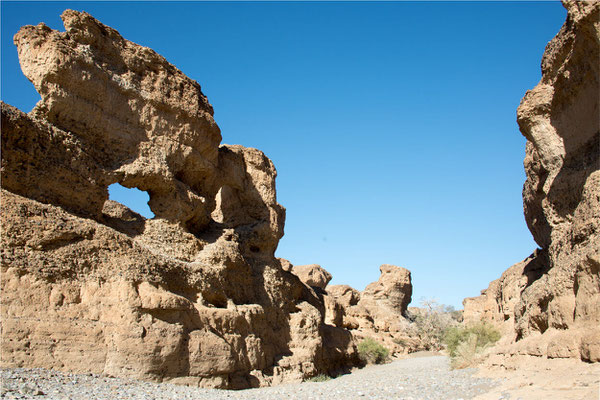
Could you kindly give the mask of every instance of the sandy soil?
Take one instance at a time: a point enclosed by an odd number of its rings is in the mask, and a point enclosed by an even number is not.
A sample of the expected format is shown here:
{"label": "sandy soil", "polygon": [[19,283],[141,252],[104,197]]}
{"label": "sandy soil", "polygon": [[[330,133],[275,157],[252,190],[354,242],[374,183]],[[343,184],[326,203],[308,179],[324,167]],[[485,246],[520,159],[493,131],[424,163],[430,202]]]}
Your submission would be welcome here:
{"label": "sandy soil", "polygon": [[600,400],[600,365],[586,363],[572,359],[549,359],[541,357],[518,356],[504,360],[508,368],[494,367],[481,368],[475,376],[499,379],[503,379],[502,383],[490,391],[474,398],[480,400],[516,399],[531,400],[543,399],[578,400]]}

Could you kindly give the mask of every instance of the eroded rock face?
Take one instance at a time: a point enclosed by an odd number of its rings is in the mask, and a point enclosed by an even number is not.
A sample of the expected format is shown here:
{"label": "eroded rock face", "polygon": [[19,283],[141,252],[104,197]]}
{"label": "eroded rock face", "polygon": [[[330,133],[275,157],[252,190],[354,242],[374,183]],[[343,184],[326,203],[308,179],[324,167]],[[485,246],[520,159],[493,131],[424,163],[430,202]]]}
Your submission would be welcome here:
{"label": "eroded rock face", "polygon": [[411,275],[410,271],[404,268],[386,264],[380,266],[381,277],[377,281],[370,284],[366,287],[361,296],[362,300],[369,299],[378,304],[380,308],[385,308],[396,311],[405,316],[408,305],[411,301],[412,297],[412,288]]}
{"label": "eroded rock face", "polygon": [[291,272],[298,276],[300,280],[304,283],[309,286],[318,288],[325,289],[327,285],[332,278],[332,275],[318,264],[310,264],[308,265],[293,266]]}
{"label": "eroded rock face", "polygon": [[465,323],[471,323],[483,320],[489,321],[501,328],[503,336],[514,338],[515,321],[516,317],[515,310],[520,301],[520,296],[523,291],[547,272],[548,264],[547,252],[536,250],[530,257],[512,266],[504,272],[500,278],[490,283],[489,287],[481,292],[481,296],[463,299]]}
{"label": "eroded rock face", "polygon": [[555,38],[548,44],[542,60],[542,79],[534,89],[527,92],[517,111],[518,123],[527,141],[524,165],[527,177],[523,191],[525,218],[534,238],[541,248],[529,258],[506,271],[498,281],[494,281],[481,297],[465,300],[465,319],[482,317],[506,325],[502,328],[510,333],[505,340],[506,347],[500,347],[498,352],[512,354],[546,355],[550,357],[575,357],[590,361],[600,361],[600,114],[599,103],[600,83],[599,65],[600,51],[600,2],[563,1],[568,12],[567,20]]}
{"label": "eroded rock face", "polygon": [[419,344],[413,339],[408,336],[410,322],[406,318],[407,307],[411,300],[412,292],[411,274],[408,269],[387,264],[380,266],[381,274],[379,280],[368,285],[362,293],[346,285],[333,285],[326,288],[327,295],[325,296],[326,314],[326,322],[330,324],[348,329],[358,341],[368,337],[372,338],[383,344],[394,353],[406,353],[417,348]]}
{"label": "eroded rock face", "polygon": [[[343,329],[324,325],[324,301],[293,274],[284,270],[273,254],[283,233],[285,210],[276,200],[274,164],[260,151],[239,146],[219,145],[221,138],[211,107],[198,85],[153,51],[129,41],[85,13],[68,10],[62,14],[66,32],[56,32],[44,25],[23,27],[15,36],[22,68],[43,98],[29,115],[2,103],[2,200],[1,204],[2,366],[41,367],[224,388],[240,388],[294,381],[351,365],[357,361],[352,337]],[[146,219],[108,198],[107,186],[115,182],[149,192],[154,219]]]}
{"label": "eroded rock face", "polygon": [[[190,229],[200,230],[209,222],[216,189],[214,175],[219,155],[220,131],[212,116],[212,108],[197,82],[193,81],[151,49],[136,44],[122,38],[117,31],[99,23],[88,14],[67,10],[62,16],[66,32],[54,31],[43,24],[23,27],[14,38],[23,72],[43,98],[30,114],[34,119],[46,121],[55,127],[70,133],[79,140],[87,156],[94,160],[93,169],[82,171],[95,186],[102,187],[118,182],[127,187],[134,187],[151,192],[150,207],[159,218],[186,223]],[[107,195],[103,193],[88,193],[84,200],[71,205],[90,216],[99,217]]]}

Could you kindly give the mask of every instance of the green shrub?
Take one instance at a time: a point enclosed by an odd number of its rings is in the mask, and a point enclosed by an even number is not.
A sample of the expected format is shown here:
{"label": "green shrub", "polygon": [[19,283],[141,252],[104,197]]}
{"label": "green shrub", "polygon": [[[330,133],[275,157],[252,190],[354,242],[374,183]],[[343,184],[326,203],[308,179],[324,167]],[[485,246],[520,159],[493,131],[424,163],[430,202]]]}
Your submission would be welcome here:
{"label": "green shrub", "polygon": [[386,362],[388,358],[389,354],[389,350],[371,338],[367,338],[358,344],[358,351],[360,359],[369,364],[380,364]]}
{"label": "green shrub", "polygon": [[464,368],[476,364],[484,350],[500,339],[501,335],[493,326],[485,322],[480,322],[475,324],[464,326],[455,326],[448,329],[444,336],[444,343],[451,359],[451,366],[454,368]]}
{"label": "green shrub", "polygon": [[328,381],[332,379],[329,375],[323,374],[321,374],[310,378],[305,381],[307,382],[323,382]]}

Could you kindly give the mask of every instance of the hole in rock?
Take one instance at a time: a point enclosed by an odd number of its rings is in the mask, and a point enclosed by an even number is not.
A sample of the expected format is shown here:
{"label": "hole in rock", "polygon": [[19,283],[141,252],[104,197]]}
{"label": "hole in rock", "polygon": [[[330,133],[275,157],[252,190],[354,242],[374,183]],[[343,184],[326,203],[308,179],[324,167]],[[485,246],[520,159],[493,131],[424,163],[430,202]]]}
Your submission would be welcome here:
{"label": "hole in rock", "polygon": [[148,192],[140,190],[136,188],[126,188],[118,183],[114,183],[108,187],[109,195],[109,199],[120,203],[146,218],[151,219],[155,216],[148,205],[148,202],[150,198]]}
{"label": "hole in rock", "polygon": [[221,293],[218,293],[211,290],[207,290],[207,291],[202,292],[202,296],[205,301],[209,304],[217,308],[227,308],[227,297]]}

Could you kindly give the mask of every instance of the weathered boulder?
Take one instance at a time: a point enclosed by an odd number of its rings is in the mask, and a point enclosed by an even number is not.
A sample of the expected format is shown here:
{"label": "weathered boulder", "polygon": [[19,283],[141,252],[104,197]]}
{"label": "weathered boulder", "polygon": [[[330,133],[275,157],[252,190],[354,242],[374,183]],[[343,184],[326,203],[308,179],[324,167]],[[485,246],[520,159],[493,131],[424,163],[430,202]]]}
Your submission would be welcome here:
{"label": "weathered boulder", "polygon": [[517,111],[518,124],[527,141],[524,165],[527,178],[523,189],[524,211],[529,229],[541,249],[522,262],[510,268],[478,298],[465,300],[465,319],[483,318],[498,322],[508,334],[498,352],[555,357],[575,357],[590,361],[600,361],[600,110],[599,105],[600,81],[599,66],[600,50],[600,2],[563,1],[567,11],[567,20],[557,35],[547,46],[542,61],[542,79],[535,88],[527,92]]}
{"label": "weathered boulder", "polygon": [[[29,115],[2,103],[1,298],[3,366],[40,367],[214,387],[239,388],[293,381],[353,365],[357,361],[353,339],[345,330],[324,324],[324,300],[292,274],[273,255],[283,232],[285,210],[276,200],[275,183],[276,171],[271,161],[259,150],[220,144],[221,136],[201,87],[152,50],[128,41],[86,13],[68,10],[62,14],[66,32],[55,31],[42,24],[24,27],[14,36],[22,68],[43,98]],[[147,219],[108,198],[107,186],[115,182],[147,191],[155,218]]]}
{"label": "weathered boulder", "polygon": [[280,263],[283,270],[287,272],[291,272],[293,268],[293,264],[288,260],[283,258],[277,258],[277,259]]}
{"label": "weathered boulder", "polygon": [[316,287],[321,289],[325,289],[327,285],[332,278],[331,274],[319,265],[315,264],[310,264],[308,265],[293,266],[291,272],[298,276],[301,281],[307,285],[312,287]]}
{"label": "weathered boulder", "polygon": [[368,285],[362,293],[346,285],[333,285],[326,288],[325,304],[326,308],[325,321],[330,324],[348,329],[358,341],[368,337],[372,338],[383,344],[394,353],[406,353],[415,349],[418,344],[408,336],[410,322],[406,318],[407,307],[411,300],[412,292],[411,274],[407,269],[391,265],[385,264],[380,267],[381,274],[379,280]]}
{"label": "weathered boulder", "polygon": [[327,293],[336,299],[338,303],[344,307],[348,307],[356,305],[359,302],[361,294],[359,291],[353,288],[348,285],[332,285],[327,288]]}
{"label": "weathered boulder", "polygon": [[408,305],[411,301],[412,297],[412,288],[411,275],[410,271],[404,268],[386,264],[382,264],[380,268],[381,275],[378,281],[369,284],[362,293],[361,300],[371,300],[379,305],[379,308],[385,308],[398,312],[405,316]]}

